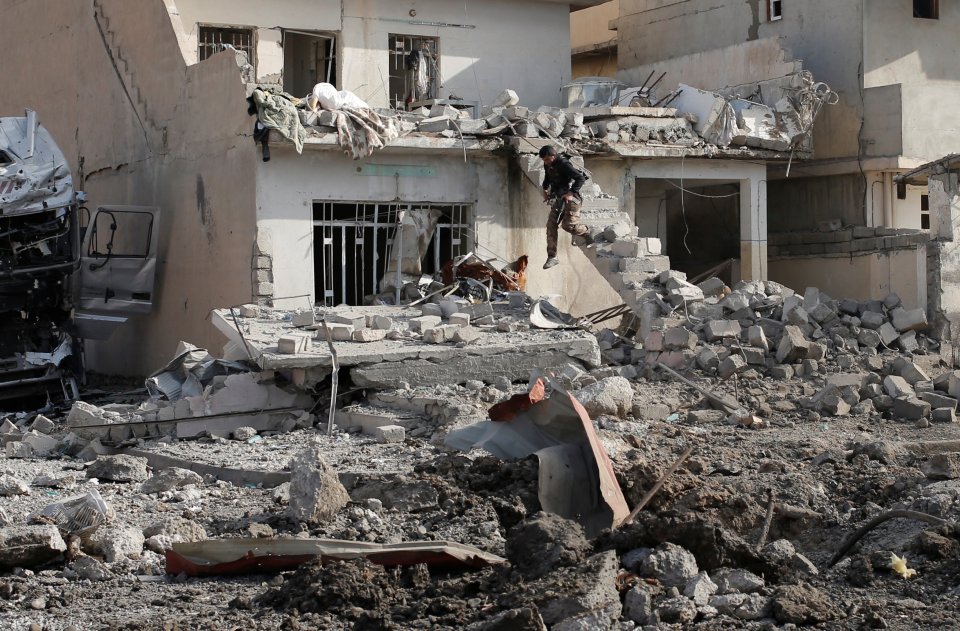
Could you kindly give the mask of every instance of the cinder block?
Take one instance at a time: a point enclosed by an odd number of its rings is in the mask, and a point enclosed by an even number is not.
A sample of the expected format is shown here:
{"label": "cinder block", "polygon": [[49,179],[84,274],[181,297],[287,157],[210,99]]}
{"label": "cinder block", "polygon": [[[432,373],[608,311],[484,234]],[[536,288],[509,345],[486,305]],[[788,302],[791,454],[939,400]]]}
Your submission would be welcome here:
{"label": "cinder block", "polygon": [[312,310],[304,310],[304,311],[293,312],[293,317],[292,324],[297,327],[311,326],[315,324],[315,312]]}
{"label": "cinder block", "polygon": [[366,324],[366,317],[364,314],[353,312],[347,312],[339,314],[334,314],[326,319],[330,322],[344,324],[352,326],[355,330],[365,328]]}
{"label": "cinder block", "polygon": [[405,430],[402,426],[396,425],[385,425],[372,428],[371,435],[380,443],[402,443],[405,439]]}
{"label": "cinder block", "polygon": [[472,326],[462,326],[455,331],[453,337],[453,341],[457,343],[464,343],[468,344],[478,339],[481,335],[479,330]]}
{"label": "cinder block", "polygon": [[353,331],[353,340],[357,342],[362,342],[366,343],[380,341],[386,338],[387,330],[381,329],[373,329],[366,328]]}
{"label": "cinder block", "polygon": [[470,315],[466,313],[459,312],[450,315],[448,322],[450,325],[467,326],[470,324]]}
{"label": "cinder block", "polygon": [[335,323],[327,325],[332,339],[335,341],[348,341],[352,340],[353,334],[355,329],[352,325]]}
{"label": "cinder block", "polygon": [[956,416],[955,407],[946,407],[944,408],[937,408],[932,410],[931,417],[933,422],[950,423],[956,423]]}
{"label": "cinder block", "polygon": [[741,328],[738,322],[730,320],[709,320],[704,327],[704,333],[707,341],[711,342],[725,338],[739,338],[741,332]]}
{"label": "cinder block", "polygon": [[302,352],[309,352],[312,348],[311,337],[302,335],[291,335],[280,337],[277,342],[278,352],[282,354],[298,354]]}
{"label": "cinder block", "polygon": [[426,303],[421,306],[421,314],[424,316],[431,316],[442,317],[442,311],[440,305],[435,303]]}
{"label": "cinder block", "polygon": [[412,332],[423,332],[439,325],[441,321],[441,317],[437,315],[430,315],[409,319],[409,327]]}
{"label": "cinder block", "polygon": [[372,317],[371,328],[386,331],[390,331],[393,327],[393,320],[386,316],[376,315]]}

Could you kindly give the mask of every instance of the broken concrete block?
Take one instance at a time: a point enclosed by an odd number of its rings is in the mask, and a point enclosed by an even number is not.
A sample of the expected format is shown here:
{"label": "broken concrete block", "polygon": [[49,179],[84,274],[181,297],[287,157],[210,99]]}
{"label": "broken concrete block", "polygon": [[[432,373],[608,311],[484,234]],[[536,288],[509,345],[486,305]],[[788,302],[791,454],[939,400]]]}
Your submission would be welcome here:
{"label": "broken concrete block", "polygon": [[33,458],[33,448],[26,443],[25,443],[18,440],[7,443],[6,447],[4,448],[8,458],[21,458],[25,460],[29,458]]}
{"label": "broken concrete block", "polygon": [[794,367],[788,364],[776,365],[770,369],[771,376],[777,379],[791,379],[795,374]]}
{"label": "broken concrete block", "polygon": [[381,329],[373,329],[366,328],[359,330],[355,330],[353,333],[353,341],[358,342],[366,343],[380,341],[384,340],[386,338],[387,330]]}
{"label": "broken concrete block", "polygon": [[702,370],[708,371],[709,370],[718,368],[719,364],[719,355],[711,348],[705,348],[697,354],[696,359],[697,366]]}
{"label": "broken concrete block", "polygon": [[851,409],[851,405],[841,397],[836,395],[831,394],[823,397],[819,402],[820,411],[824,414],[830,416],[844,416],[849,414]]}
{"label": "broken concrete block", "polygon": [[929,403],[913,397],[894,398],[893,411],[894,416],[900,418],[908,420],[918,420],[926,417],[930,415],[931,407]]}
{"label": "broken concrete block", "polygon": [[690,349],[695,348],[698,338],[696,334],[683,327],[674,327],[665,331],[663,340],[664,348],[668,350]]}
{"label": "broken concrete block", "polygon": [[422,335],[422,339],[425,343],[438,344],[453,341],[455,332],[461,327],[454,325],[441,325],[423,331]]}
{"label": "broken concrete block", "polygon": [[504,108],[514,106],[519,102],[519,98],[516,92],[511,89],[504,89],[494,100],[491,104],[491,108],[498,108],[496,107]]}
{"label": "broken concrete block", "polygon": [[769,344],[765,334],[761,326],[754,325],[747,329],[747,336],[748,342],[752,347],[761,349],[765,351],[769,350]]}
{"label": "broken concrete block", "polygon": [[931,420],[940,423],[952,423],[956,422],[956,407],[955,405],[951,407],[945,407],[933,408],[931,414]]}
{"label": "broken concrete block", "polygon": [[916,338],[916,331],[910,329],[899,336],[896,342],[897,347],[904,353],[912,353],[919,349],[919,344]]}
{"label": "broken concrete block", "polygon": [[873,311],[865,311],[860,317],[862,327],[866,329],[876,330],[880,328],[886,321],[882,313],[880,313]]}
{"label": "broken concrete block", "polygon": [[439,318],[442,317],[443,313],[441,308],[439,304],[435,303],[424,303],[421,307],[421,314],[424,316],[435,316]]}
{"label": "broken concrete block", "polygon": [[689,580],[698,575],[699,569],[694,555],[680,546],[670,543],[663,543],[654,550],[643,562],[641,566],[641,574],[646,577],[654,578],[662,584],[668,587],[684,587]]}
{"label": "broken concrete block", "polygon": [[603,379],[572,394],[584,407],[589,414],[594,417],[605,414],[623,418],[632,411],[632,405],[634,393],[630,381],[622,377],[617,376]]}
{"label": "broken concrete block", "polygon": [[662,256],[651,257],[633,258],[624,258],[619,261],[619,271],[626,273],[650,273],[659,272],[669,268],[669,258]]}
{"label": "broken concrete block", "polygon": [[650,332],[644,337],[643,348],[648,351],[655,352],[665,351],[664,340],[665,335],[663,331],[656,330]]}
{"label": "broken concrete block", "polygon": [[900,369],[900,376],[904,378],[912,386],[922,381],[930,381],[930,377],[918,366],[912,362],[908,362]]}
{"label": "broken concrete block", "polygon": [[930,456],[927,460],[921,463],[920,467],[921,471],[927,478],[935,480],[952,480],[960,477],[960,468],[958,468],[957,457],[953,454],[935,454]]}
{"label": "broken concrete block", "polygon": [[624,605],[622,616],[632,621],[637,625],[646,625],[652,615],[652,609],[654,598],[649,589],[645,584],[642,583],[632,588],[625,594]]}
{"label": "broken concrete block", "polygon": [[704,327],[704,332],[706,340],[710,342],[716,341],[725,338],[739,338],[741,332],[741,328],[738,322],[730,320],[709,320]]}
{"label": "broken concrete block", "polygon": [[55,423],[40,413],[33,421],[30,426],[31,430],[44,434],[49,434],[55,431],[57,427]]}
{"label": "broken concrete block", "polygon": [[915,397],[915,392],[908,382],[903,378],[898,376],[890,375],[883,380],[884,389],[888,395],[894,398],[905,397]]}
{"label": "broken concrete block", "polygon": [[292,324],[296,327],[313,326],[316,322],[314,310],[304,310],[302,311],[293,312]]}
{"label": "broken concrete block", "polygon": [[712,577],[717,586],[717,594],[722,594],[741,593],[746,594],[756,592],[762,589],[765,585],[764,580],[759,576],[745,569],[741,569],[721,568],[712,573]]}
{"label": "broken concrete block", "polygon": [[31,525],[27,526],[12,526],[0,528],[0,569],[8,569],[16,567],[30,568],[45,564],[59,557],[61,553],[66,551],[67,547],[56,526],[50,525]]}
{"label": "broken concrete block", "polygon": [[328,316],[328,322],[348,325],[352,326],[355,330],[365,328],[366,324],[366,315],[358,312],[345,312]]}
{"label": "broken concrete block", "polygon": [[16,477],[9,475],[2,475],[0,478],[0,496],[4,497],[20,495],[28,495],[30,491],[29,489],[29,485]]}
{"label": "broken concrete block", "polygon": [[423,133],[437,133],[449,130],[451,129],[451,119],[447,116],[438,116],[424,119],[419,122],[417,126],[419,131]]}
{"label": "broken concrete block", "polygon": [[409,329],[414,332],[423,332],[428,329],[438,326],[441,322],[441,317],[439,316],[429,315],[431,316],[424,316],[413,318],[409,320]]}
{"label": "broken concrete block", "polygon": [[147,459],[124,454],[108,456],[100,456],[86,469],[86,477],[117,482],[143,482],[148,479],[147,468]]}
{"label": "broken concrete block", "polygon": [[718,376],[723,379],[726,379],[741,371],[746,368],[747,364],[746,360],[739,353],[734,353],[729,356],[720,362],[717,371]]}
{"label": "broken concrete block", "polygon": [[612,243],[632,235],[635,229],[627,223],[617,223],[605,227],[602,234],[604,239]]}
{"label": "broken concrete block", "polygon": [[460,343],[469,344],[480,338],[481,334],[479,330],[472,326],[462,326],[455,331],[453,337],[453,342]]}
{"label": "broken concrete block", "polygon": [[289,466],[291,475],[289,509],[291,516],[297,521],[312,525],[317,525],[330,520],[349,503],[350,498],[345,488],[340,482],[336,473],[325,461],[319,446],[312,446],[292,458]]}
{"label": "broken concrete block", "polygon": [[726,287],[725,283],[720,278],[712,277],[697,284],[703,293],[705,297],[714,297],[722,295],[722,294]]}
{"label": "broken concrete block", "polygon": [[795,363],[806,358],[811,345],[806,339],[801,329],[797,326],[789,325],[784,327],[784,331],[777,349],[776,360],[778,364],[791,363]]}
{"label": "broken concrete block", "polygon": [[857,340],[860,345],[867,348],[876,349],[882,341],[880,335],[877,331],[865,328],[863,328],[858,335]]}
{"label": "broken concrete block", "polygon": [[402,426],[396,425],[385,425],[372,428],[371,435],[380,443],[402,443],[405,439],[405,430]]}
{"label": "broken concrete block", "polygon": [[457,312],[450,315],[448,321],[449,325],[466,326],[470,325],[470,315],[466,313]]}
{"label": "broken concrete block", "polygon": [[386,316],[380,315],[376,315],[373,317],[372,328],[379,330],[388,331],[392,330],[393,326],[393,320]]}
{"label": "broken concrete block", "polygon": [[720,410],[706,409],[708,410],[689,410],[686,416],[686,424],[693,425],[716,424],[722,422],[726,417],[726,413]]}
{"label": "broken concrete block", "polygon": [[277,344],[278,352],[282,354],[292,354],[294,355],[305,352],[310,352],[312,349],[312,341],[309,336],[301,335],[288,335],[279,338]]}
{"label": "broken concrete block", "polygon": [[127,559],[138,559],[142,556],[145,540],[142,530],[138,527],[122,526],[100,526],[84,543],[84,547],[95,554],[102,556],[107,563],[114,563]]}
{"label": "broken concrete block", "polygon": [[784,322],[801,327],[808,325],[810,320],[809,315],[804,308],[800,306],[797,306],[785,313]]}
{"label": "broken concrete block", "polygon": [[889,347],[899,338],[899,334],[893,326],[893,325],[888,322],[884,322],[877,330],[877,332],[880,336],[882,344]]}
{"label": "broken concrete block", "polygon": [[928,323],[925,310],[921,308],[906,310],[899,307],[891,310],[890,315],[893,326],[901,333],[910,330],[923,330],[928,327]]}
{"label": "broken concrete block", "polygon": [[31,430],[22,436],[21,441],[30,446],[34,455],[43,457],[48,455],[58,447],[59,441],[53,437]]}
{"label": "broken concrete block", "polygon": [[203,479],[200,475],[193,471],[176,467],[172,467],[163,470],[147,480],[140,486],[140,492],[146,494],[155,494],[169,491],[189,485],[195,485],[199,486],[203,483]]}
{"label": "broken concrete block", "polygon": [[354,327],[351,325],[339,323],[328,324],[328,328],[332,341],[349,341],[353,339]]}
{"label": "broken concrete block", "polygon": [[809,314],[815,321],[824,326],[828,326],[833,321],[839,319],[836,313],[827,303],[819,302],[812,310],[808,311]]}

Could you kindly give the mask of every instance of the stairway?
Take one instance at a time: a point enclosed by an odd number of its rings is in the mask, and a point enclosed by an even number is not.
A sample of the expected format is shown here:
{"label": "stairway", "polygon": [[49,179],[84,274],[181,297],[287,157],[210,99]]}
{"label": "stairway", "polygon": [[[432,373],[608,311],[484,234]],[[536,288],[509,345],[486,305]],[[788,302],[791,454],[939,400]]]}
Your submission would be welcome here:
{"label": "stairway", "polygon": [[[647,298],[651,290],[643,288],[643,283],[656,277],[659,273],[670,269],[669,257],[661,255],[661,245],[658,238],[637,237],[637,229],[629,215],[621,211],[619,198],[604,193],[591,177],[582,189],[581,223],[590,226],[595,236],[595,243],[589,246],[580,246],[587,257],[605,279],[618,293],[626,304],[643,320],[649,320],[654,309]],[[520,154],[517,158],[526,176],[539,188],[542,183],[544,174],[541,160],[534,154]],[[583,157],[575,156],[570,160],[580,168],[584,168]]]}

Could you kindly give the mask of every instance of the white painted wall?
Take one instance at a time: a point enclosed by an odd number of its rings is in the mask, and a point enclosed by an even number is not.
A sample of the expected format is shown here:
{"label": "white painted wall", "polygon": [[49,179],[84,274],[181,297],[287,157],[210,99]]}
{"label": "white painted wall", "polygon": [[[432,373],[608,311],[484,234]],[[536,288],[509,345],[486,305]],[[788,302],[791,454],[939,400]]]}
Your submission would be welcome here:
{"label": "white painted wall", "polygon": [[[258,245],[272,257],[275,296],[314,295],[313,200],[335,200],[377,202],[424,202],[473,205],[473,220],[480,247],[475,250],[486,258],[500,257],[503,265],[526,253],[530,258],[527,292],[533,296],[561,294],[576,315],[619,304],[619,297],[578,248],[570,247],[570,237],[561,231],[559,255],[563,264],[546,272],[541,267],[546,258],[545,225],[548,213],[537,188],[519,172],[519,167],[508,158],[471,155],[465,164],[461,154],[433,151],[416,153],[397,149],[382,151],[363,161],[354,161],[334,150],[307,149],[299,157],[288,145],[275,147],[271,162],[258,164],[257,178]],[[357,167],[366,164],[424,166],[435,168],[434,177],[388,177],[357,175]],[[303,306],[301,298],[280,305]]]}
{"label": "white painted wall", "polygon": [[[489,103],[505,88],[514,88],[525,105],[559,105],[561,86],[570,81],[570,6],[561,3],[526,0],[490,0],[465,3],[440,0],[411,0],[402,4],[389,0],[342,0],[330,0],[175,0],[185,32],[184,56],[189,64],[197,61],[197,23],[257,27],[257,77],[277,79],[284,63],[280,29],[340,31],[341,88],[353,91],[376,107],[387,107],[388,61],[387,43],[390,34],[440,37],[441,98],[453,93],[465,99]],[[475,27],[465,28],[414,24],[410,22],[458,24]]]}
{"label": "white painted wall", "polygon": [[895,250],[859,256],[790,258],[770,260],[770,279],[802,292],[807,286],[814,286],[831,296],[861,300],[882,299],[892,291],[900,296],[906,308],[927,307],[926,247],[921,246],[914,249]]}

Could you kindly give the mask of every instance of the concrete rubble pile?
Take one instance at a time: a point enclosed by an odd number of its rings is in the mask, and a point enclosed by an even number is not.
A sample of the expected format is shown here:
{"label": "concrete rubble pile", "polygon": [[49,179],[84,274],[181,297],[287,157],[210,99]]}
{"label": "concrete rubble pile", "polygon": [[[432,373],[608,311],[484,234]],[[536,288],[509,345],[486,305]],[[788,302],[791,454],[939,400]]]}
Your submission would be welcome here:
{"label": "concrete rubble pile", "polygon": [[[546,141],[594,152],[609,151],[612,145],[628,143],[703,149],[708,152],[719,147],[747,148],[784,152],[794,149],[810,150],[804,143],[812,120],[805,121],[787,99],[773,107],[736,99],[729,102],[725,98],[687,86],[681,86],[681,98],[674,107],[611,106],[562,108],[549,106],[529,107],[520,104],[520,98],[515,90],[505,89],[492,104],[479,109],[470,103],[446,100],[430,107],[422,107],[409,111],[378,109],[377,113],[386,120],[396,120],[401,138],[410,134],[451,139],[470,139],[480,142],[503,141],[522,151],[525,145]],[[299,114],[308,138],[337,134],[337,111],[300,109]],[[717,112],[724,113],[729,110],[732,123],[718,132]]]}
{"label": "concrete rubble pile", "polygon": [[[420,305],[284,309],[253,305],[215,311],[211,320],[227,337],[222,359],[184,343],[148,381],[146,399],[95,405],[78,401],[66,415],[9,415],[0,429],[7,456],[0,480],[0,621],[52,622],[65,612],[101,626],[126,614],[77,610],[95,584],[108,591],[133,582],[166,622],[185,614],[215,616],[225,625],[380,628],[551,629],[791,628],[832,625],[879,629],[904,616],[918,628],[952,627],[960,495],[957,408],[960,374],[939,363],[941,343],[927,336],[926,316],[891,294],[881,301],[838,300],[810,287],[802,295],[774,282],[689,281],[660,254],[659,241],[606,225],[589,256],[619,288],[630,309],[617,327],[590,333],[573,317],[557,329],[536,328],[531,297],[515,291],[492,303],[439,294]],[[858,545],[834,558],[851,532],[890,509],[923,513],[927,520],[882,524]],[[220,596],[169,608],[170,593],[215,588]],[[246,570],[277,574],[265,582],[228,578],[220,573]],[[452,548],[462,562],[453,569],[438,551]],[[334,426],[326,431],[331,398]]]}

